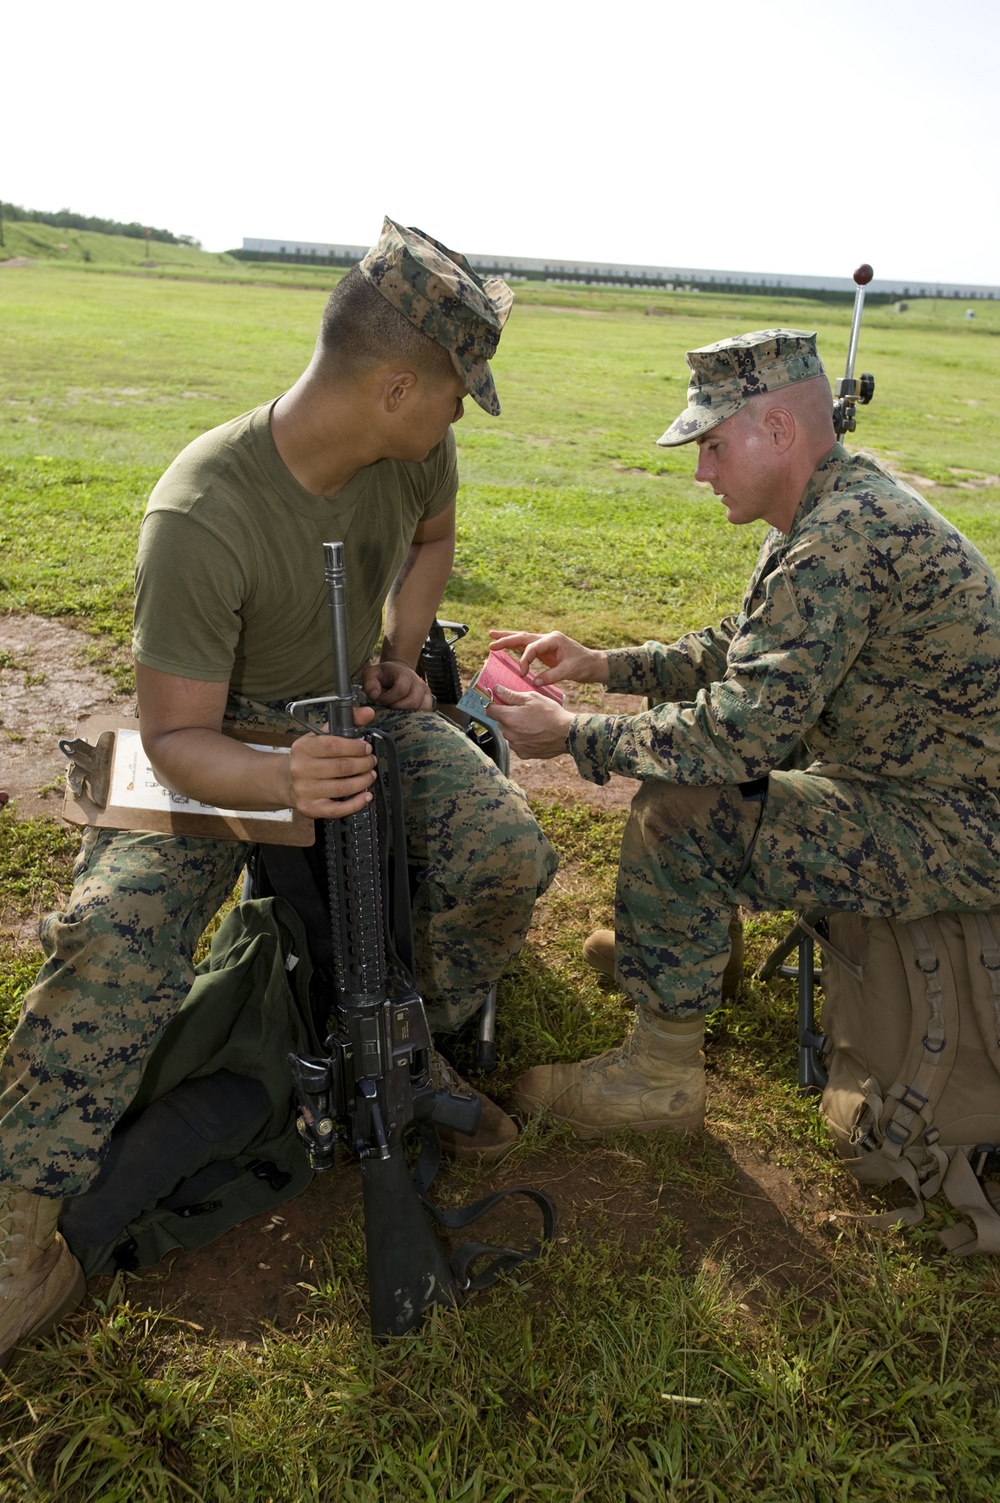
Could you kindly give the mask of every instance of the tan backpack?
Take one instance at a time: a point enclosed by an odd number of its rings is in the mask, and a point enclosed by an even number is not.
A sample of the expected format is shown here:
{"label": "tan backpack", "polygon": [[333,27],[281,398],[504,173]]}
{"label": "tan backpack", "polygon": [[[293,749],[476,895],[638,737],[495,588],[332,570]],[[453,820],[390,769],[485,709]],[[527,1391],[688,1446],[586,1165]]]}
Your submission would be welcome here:
{"label": "tan backpack", "polygon": [[925,1201],[939,1192],[974,1224],[955,1224],[938,1234],[945,1247],[957,1255],[1000,1252],[1000,909],[988,915],[944,912],[910,924],[838,913],[828,917],[829,940],[821,939],[824,954],[822,1027],[827,1039],[823,1058],[829,1076],[821,1105],[847,1169],[864,1184],[881,1185],[901,1178],[914,1194],[913,1205],[872,1218],[881,1225],[914,1224],[923,1217]]}

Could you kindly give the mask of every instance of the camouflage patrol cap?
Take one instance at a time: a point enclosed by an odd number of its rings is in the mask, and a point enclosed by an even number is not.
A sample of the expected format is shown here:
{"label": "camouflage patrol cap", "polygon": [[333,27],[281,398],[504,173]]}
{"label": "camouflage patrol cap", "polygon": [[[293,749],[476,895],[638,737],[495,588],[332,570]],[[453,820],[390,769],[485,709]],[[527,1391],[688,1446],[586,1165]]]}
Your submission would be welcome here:
{"label": "camouflage patrol cap", "polygon": [[688,407],[670,426],[658,441],[661,446],[678,446],[695,440],[734,414],[753,396],[823,375],[824,368],[816,348],[816,334],[797,330],[767,329],[752,332],[690,351],[685,355],[692,374],[688,389]]}
{"label": "camouflage patrol cap", "polygon": [[499,415],[501,409],[488,362],[494,355],[513,301],[513,292],[501,278],[481,279],[462,255],[451,250],[414,227],[403,227],[386,216],[379,241],[360,262],[361,274],[416,328],[449,351],[461,379],[476,402],[491,415]]}

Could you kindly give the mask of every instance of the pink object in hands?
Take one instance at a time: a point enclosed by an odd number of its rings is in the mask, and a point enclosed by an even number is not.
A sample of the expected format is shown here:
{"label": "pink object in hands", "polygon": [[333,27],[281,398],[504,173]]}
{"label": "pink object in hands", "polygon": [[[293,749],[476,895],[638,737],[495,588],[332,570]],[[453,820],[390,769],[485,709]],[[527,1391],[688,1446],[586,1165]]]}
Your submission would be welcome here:
{"label": "pink object in hands", "polygon": [[474,687],[492,699],[494,690],[498,685],[517,692],[534,692],[549,698],[559,704],[563,704],[564,692],[556,686],[538,684],[530,673],[522,674],[517,659],[504,649],[491,649],[484,665],[474,681]]}

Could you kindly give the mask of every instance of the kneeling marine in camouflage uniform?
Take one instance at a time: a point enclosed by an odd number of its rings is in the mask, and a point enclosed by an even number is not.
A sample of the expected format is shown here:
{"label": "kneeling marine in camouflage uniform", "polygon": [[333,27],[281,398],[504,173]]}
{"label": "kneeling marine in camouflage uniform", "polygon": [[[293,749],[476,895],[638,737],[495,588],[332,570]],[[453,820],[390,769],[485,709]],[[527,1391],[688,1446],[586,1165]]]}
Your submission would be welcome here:
{"label": "kneeling marine in camouflage uniform", "polygon": [[641,1130],[698,1128],[704,1120],[705,1080],[701,1050],[705,1015],[719,1004],[735,904],[763,911],[825,907],[912,920],[940,910],[989,911],[1000,901],[1000,586],[978,550],[920,497],[869,458],[849,454],[835,439],[829,388],[812,333],[767,329],[691,351],[688,407],[659,442],[699,444],[698,479],[711,485],[735,525],[762,519],[771,523],[738,615],[676,642],[601,653],[558,634],[494,634],[496,645],[522,650],[522,666],[542,667],[541,681],[596,682],[655,701],[638,715],[572,714],[542,696],[511,693],[494,713],[519,756],[547,757],[570,750],[583,777],[600,784],[615,772],[639,781],[620,852],[613,953],[617,980],[637,1005],[636,1030],[625,1045],[591,1061],[534,1068],[520,1080],[514,1098],[524,1113],[547,1109],[587,1137],[628,1125]]}

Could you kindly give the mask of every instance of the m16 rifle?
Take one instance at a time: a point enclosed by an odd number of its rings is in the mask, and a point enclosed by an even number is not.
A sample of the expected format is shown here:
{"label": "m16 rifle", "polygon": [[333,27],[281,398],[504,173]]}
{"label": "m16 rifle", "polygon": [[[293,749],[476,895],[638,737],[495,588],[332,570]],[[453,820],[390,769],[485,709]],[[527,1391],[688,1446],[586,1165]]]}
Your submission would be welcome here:
{"label": "m16 rifle", "polygon": [[[288,1056],[299,1105],[299,1124],[314,1170],[332,1168],[338,1141],[361,1161],[371,1325],[377,1338],[403,1333],[420,1323],[431,1305],[456,1303],[464,1289],[488,1287],[503,1269],[539,1254],[538,1242],[526,1252],[469,1244],[448,1258],[428,1219],[428,1212],[444,1225],[465,1226],[505,1194],[526,1194],[543,1210],[544,1238],[551,1237],[555,1213],[545,1197],[532,1190],[505,1191],[461,1212],[440,1212],[423,1199],[408,1166],[404,1138],[412,1123],[422,1124],[422,1135],[437,1148],[433,1123],[473,1134],[479,1124],[480,1100],[435,1089],[430,1074],[431,1037],[422,1000],[413,983],[412,936],[399,770],[393,741],[372,727],[356,728],[353,713],[356,701],[349,668],[343,544],[323,545],[332,627],[334,682],[330,696],[293,702],[288,711],[311,730],[317,729],[309,713],[323,712],[326,734],[368,740],[376,753],[379,771],[373,800],[352,816],[316,822],[324,843],[327,894],[333,958],[333,992],[324,1057]],[[490,1268],[472,1279],[466,1271],[469,1262],[485,1253],[498,1254]],[[436,1165],[418,1169],[425,1189]]]}

